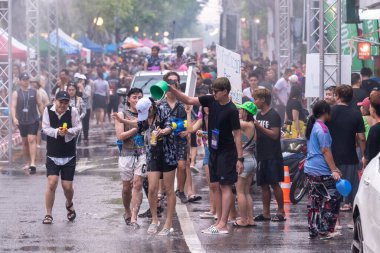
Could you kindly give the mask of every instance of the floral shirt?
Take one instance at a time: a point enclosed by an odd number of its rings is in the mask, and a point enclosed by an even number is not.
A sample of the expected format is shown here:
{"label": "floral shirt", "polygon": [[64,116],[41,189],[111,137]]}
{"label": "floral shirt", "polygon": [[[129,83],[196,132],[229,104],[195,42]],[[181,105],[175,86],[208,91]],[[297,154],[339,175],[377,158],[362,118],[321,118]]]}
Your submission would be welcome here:
{"label": "floral shirt", "polygon": [[[172,129],[171,118],[171,109],[169,105],[164,101],[157,105],[158,109],[157,112],[155,122],[149,126],[149,129],[145,131],[145,145],[147,148],[147,154],[146,152],[147,159],[148,164],[152,158],[151,146],[150,143],[152,131],[155,130],[156,126],[160,126],[161,129],[169,128]],[[165,161],[168,165],[177,165],[176,151],[174,139],[174,135],[172,133],[163,137],[163,150]]]}

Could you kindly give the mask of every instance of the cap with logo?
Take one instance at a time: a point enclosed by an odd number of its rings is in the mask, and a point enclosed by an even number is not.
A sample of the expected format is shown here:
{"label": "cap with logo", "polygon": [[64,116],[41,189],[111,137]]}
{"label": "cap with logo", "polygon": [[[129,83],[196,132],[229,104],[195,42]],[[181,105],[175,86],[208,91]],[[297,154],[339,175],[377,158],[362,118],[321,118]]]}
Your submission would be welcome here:
{"label": "cap with logo", "polygon": [[20,74],[19,79],[22,80],[29,80],[29,76],[28,73],[24,72]]}
{"label": "cap with logo", "polygon": [[65,100],[69,101],[70,100],[70,96],[69,96],[68,92],[64,91],[59,91],[56,95],[56,100],[61,101],[61,100]]}
{"label": "cap with logo", "polygon": [[147,97],[144,97],[137,102],[136,107],[138,114],[138,121],[143,121],[147,119],[148,118],[149,110],[152,105],[152,101]]}

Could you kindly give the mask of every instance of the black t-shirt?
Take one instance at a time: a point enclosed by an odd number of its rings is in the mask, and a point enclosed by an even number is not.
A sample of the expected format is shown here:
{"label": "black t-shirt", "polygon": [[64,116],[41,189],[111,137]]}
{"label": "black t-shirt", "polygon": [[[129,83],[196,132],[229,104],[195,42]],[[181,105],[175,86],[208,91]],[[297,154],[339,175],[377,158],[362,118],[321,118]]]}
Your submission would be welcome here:
{"label": "black t-shirt", "polygon": [[116,77],[111,77],[111,76],[107,78],[107,80],[109,84],[110,92],[110,96],[116,96],[117,88],[118,90],[121,86],[120,85],[120,78]]}
{"label": "black t-shirt", "polygon": [[329,128],[332,139],[332,152],[334,161],[337,166],[342,165],[356,164],[359,162],[356,151],[356,133],[364,133],[365,131],[364,123],[360,112],[351,108],[351,107],[344,105],[334,105],[331,110],[331,120],[328,122],[326,124]]}
{"label": "black t-shirt", "polygon": [[232,132],[234,130],[240,129],[240,125],[239,114],[237,109],[235,105],[231,101],[225,105],[221,105],[216,101],[212,95],[206,95],[198,98],[202,107],[209,107],[208,124],[208,140],[210,151],[214,150],[211,148],[212,130],[217,129],[219,130],[218,151],[232,150],[236,149],[236,148]]}
{"label": "black t-shirt", "polygon": [[289,99],[287,103],[286,110],[288,120],[293,121],[292,109],[293,110],[297,110],[299,113],[299,120],[305,122],[306,122],[306,117],[304,113],[304,111],[302,105],[300,101],[296,99]]}
{"label": "black t-shirt", "polygon": [[373,89],[376,88],[378,90],[380,90],[380,83],[377,82],[373,80],[369,79],[367,80],[363,80],[361,86],[361,88],[365,90],[367,94],[366,93],[366,97],[369,97],[370,94]]}
{"label": "black t-shirt", "polygon": [[[262,132],[256,127],[257,136],[256,147],[257,154],[256,158],[261,161],[264,160],[282,160],[282,156],[281,147],[280,137],[281,133],[279,132],[278,139],[274,140]],[[281,119],[278,113],[272,108],[264,115],[260,112],[257,114],[256,119],[261,126],[267,129],[277,128],[281,128]]]}
{"label": "black t-shirt", "polygon": [[352,100],[350,104],[350,107],[354,109],[360,110],[360,106],[357,105],[358,102],[362,102],[367,96],[367,91],[361,88],[353,88],[353,96]]}
{"label": "black t-shirt", "polygon": [[377,123],[370,128],[367,139],[365,154],[366,159],[369,161],[376,157],[377,155],[380,151],[380,122],[378,123]]}

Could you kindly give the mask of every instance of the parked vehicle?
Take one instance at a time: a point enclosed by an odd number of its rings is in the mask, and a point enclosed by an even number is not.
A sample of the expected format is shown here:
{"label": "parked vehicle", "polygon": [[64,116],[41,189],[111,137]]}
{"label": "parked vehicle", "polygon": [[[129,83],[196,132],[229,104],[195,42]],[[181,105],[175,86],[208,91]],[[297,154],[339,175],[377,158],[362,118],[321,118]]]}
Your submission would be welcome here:
{"label": "parked vehicle", "polygon": [[380,228],[380,217],[379,213],[380,207],[380,152],[376,157],[372,159],[365,169],[362,176],[358,191],[355,198],[353,208],[354,230],[354,234],[352,246],[352,252],[357,253],[361,252],[372,253],[376,253],[380,252],[380,244],[379,240]]}

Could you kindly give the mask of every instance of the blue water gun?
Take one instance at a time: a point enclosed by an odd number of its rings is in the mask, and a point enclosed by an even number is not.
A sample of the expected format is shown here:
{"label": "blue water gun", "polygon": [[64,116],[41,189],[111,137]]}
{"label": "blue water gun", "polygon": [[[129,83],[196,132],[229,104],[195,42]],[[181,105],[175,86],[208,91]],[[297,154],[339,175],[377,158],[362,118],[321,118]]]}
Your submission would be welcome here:
{"label": "blue water gun", "polygon": [[173,118],[172,121],[172,127],[174,134],[175,135],[177,136],[181,132],[186,130],[187,126],[187,120],[185,120],[177,118]]}

